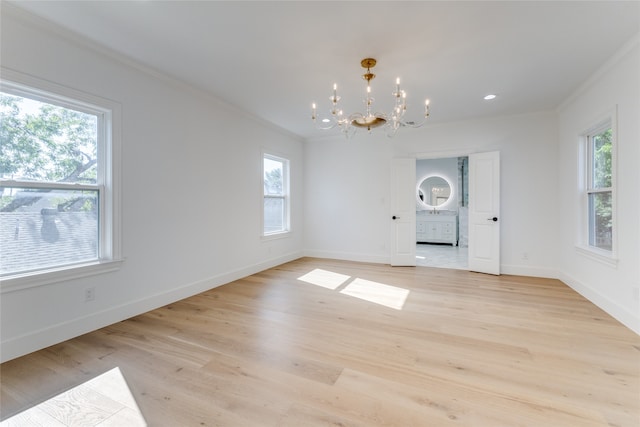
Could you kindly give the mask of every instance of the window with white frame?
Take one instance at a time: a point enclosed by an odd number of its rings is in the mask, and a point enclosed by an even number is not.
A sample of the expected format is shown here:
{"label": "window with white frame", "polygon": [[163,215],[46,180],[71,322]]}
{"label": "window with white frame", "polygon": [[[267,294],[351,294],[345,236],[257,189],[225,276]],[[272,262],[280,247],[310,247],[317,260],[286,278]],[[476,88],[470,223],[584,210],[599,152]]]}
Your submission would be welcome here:
{"label": "window with white frame", "polygon": [[85,274],[91,274],[91,265],[99,266],[92,271],[106,270],[105,265],[119,257],[114,201],[113,114],[111,106],[99,105],[100,99],[83,93],[81,100],[78,92],[32,79],[33,86],[4,80],[0,84],[0,276],[5,280],[39,277],[44,283],[63,272],[83,270]]}
{"label": "window with white frame", "polygon": [[263,235],[266,236],[288,232],[290,228],[289,223],[289,161],[284,158],[264,153],[263,159]]}
{"label": "window with white frame", "polygon": [[589,247],[608,252],[612,252],[614,243],[614,155],[614,135],[611,119],[595,127],[584,135],[586,159],[585,161],[586,181],[585,202],[587,229],[584,238]]}

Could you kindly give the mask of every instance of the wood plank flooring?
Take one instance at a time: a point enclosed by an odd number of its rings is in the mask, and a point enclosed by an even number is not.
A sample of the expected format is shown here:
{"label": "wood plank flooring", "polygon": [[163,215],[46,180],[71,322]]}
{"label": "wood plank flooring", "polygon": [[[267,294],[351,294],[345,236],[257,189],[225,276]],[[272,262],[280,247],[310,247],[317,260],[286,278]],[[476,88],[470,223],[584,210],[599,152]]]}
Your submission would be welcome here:
{"label": "wood plank flooring", "polygon": [[[393,268],[385,265],[303,258],[0,365],[2,426],[18,425],[283,426],[603,426],[640,427],[640,337],[557,280],[510,276],[497,277],[458,270],[427,268]],[[125,397],[113,395],[119,383]]]}

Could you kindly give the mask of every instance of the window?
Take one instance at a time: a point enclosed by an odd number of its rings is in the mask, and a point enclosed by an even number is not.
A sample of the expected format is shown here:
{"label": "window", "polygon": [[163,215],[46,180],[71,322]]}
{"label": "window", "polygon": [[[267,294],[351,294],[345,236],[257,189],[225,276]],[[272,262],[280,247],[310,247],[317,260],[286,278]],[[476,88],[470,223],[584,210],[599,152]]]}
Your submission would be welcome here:
{"label": "window", "polygon": [[268,154],[263,154],[263,196],[264,200],[263,207],[263,235],[266,236],[289,232],[289,160]]}
{"label": "window", "polygon": [[[117,219],[115,215],[115,194],[113,126],[113,107],[90,103],[85,100],[106,104],[110,102],[30,78],[31,85],[6,81],[1,81],[0,94],[0,276],[3,280],[3,291],[7,281],[28,279],[32,282],[52,282],[73,270],[76,276],[109,269],[105,265],[119,258]],[[42,86],[56,91],[43,90]]]}
{"label": "window", "polygon": [[611,119],[605,123],[594,128],[585,135],[586,149],[586,195],[586,201],[585,205],[587,210],[586,217],[587,231],[585,239],[590,247],[609,252],[613,251],[614,225],[613,221],[614,215],[613,181],[614,165],[613,158],[614,140]]}

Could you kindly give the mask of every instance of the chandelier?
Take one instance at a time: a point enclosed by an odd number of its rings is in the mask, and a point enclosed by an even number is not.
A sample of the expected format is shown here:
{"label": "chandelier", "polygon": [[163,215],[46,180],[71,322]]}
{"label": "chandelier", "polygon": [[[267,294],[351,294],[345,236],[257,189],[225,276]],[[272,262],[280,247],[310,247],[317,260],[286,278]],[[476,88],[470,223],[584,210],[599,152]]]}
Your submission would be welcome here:
{"label": "chandelier", "polygon": [[[393,137],[399,127],[411,127],[416,128],[422,126],[425,120],[419,123],[404,120],[404,116],[407,110],[406,97],[406,92],[400,88],[400,79],[396,78],[396,86],[392,94],[395,99],[395,105],[390,113],[371,112],[374,99],[371,95],[371,80],[375,78],[375,74],[371,73],[371,69],[376,65],[376,60],[372,58],[366,58],[361,61],[361,66],[367,70],[362,76],[367,83],[366,94],[364,101],[366,107],[365,114],[358,112],[346,116],[338,104],[341,98],[337,93],[337,84],[333,84],[333,93],[329,98],[331,102],[330,117],[318,118],[316,103],[312,103],[312,119],[317,128],[327,130],[338,127],[348,139],[354,134],[358,128],[366,128],[370,133],[372,129],[380,127],[384,129],[388,137]],[[429,101],[427,98],[424,105],[424,119],[429,116]]]}

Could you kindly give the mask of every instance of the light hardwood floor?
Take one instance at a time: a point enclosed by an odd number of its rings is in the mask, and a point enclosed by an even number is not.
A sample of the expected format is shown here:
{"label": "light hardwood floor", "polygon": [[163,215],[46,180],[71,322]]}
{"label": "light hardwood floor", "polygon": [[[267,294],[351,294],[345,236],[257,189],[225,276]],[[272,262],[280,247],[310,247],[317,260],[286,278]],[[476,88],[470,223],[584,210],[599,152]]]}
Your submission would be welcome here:
{"label": "light hardwood floor", "polygon": [[[1,365],[1,415],[5,425],[74,425],[229,426],[572,426],[613,426],[636,427],[640,426],[640,338],[558,280],[510,276],[497,277],[458,270],[427,268],[394,268],[383,265],[305,258],[263,272],[6,363]],[[50,416],[56,423],[34,423]],[[122,395],[112,395],[119,384]]]}

